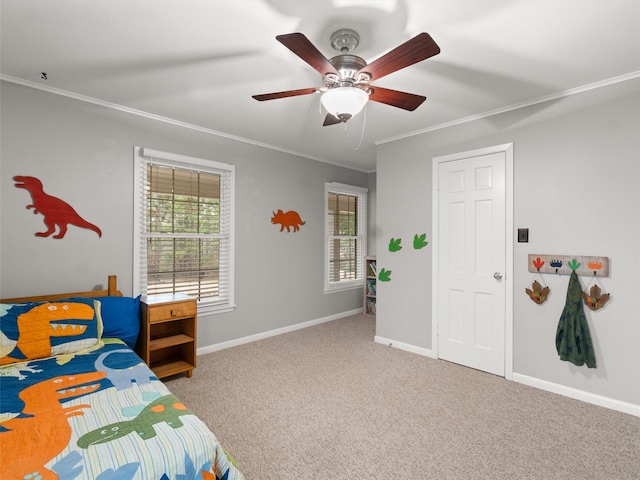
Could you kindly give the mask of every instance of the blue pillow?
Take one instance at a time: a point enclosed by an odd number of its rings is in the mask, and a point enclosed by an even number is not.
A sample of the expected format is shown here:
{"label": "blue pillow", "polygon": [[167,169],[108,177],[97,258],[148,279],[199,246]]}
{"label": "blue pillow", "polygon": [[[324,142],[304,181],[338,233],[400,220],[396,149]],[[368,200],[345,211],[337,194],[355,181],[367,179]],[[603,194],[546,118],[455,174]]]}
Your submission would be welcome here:
{"label": "blue pillow", "polygon": [[127,297],[108,296],[106,297],[97,297],[94,299],[99,301],[101,305],[101,313],[103,325],[103,337],[116,338],[122,339],[128,346],[134,349],[136,344],[140,329],[140,303],[141,295],[135,298]]}

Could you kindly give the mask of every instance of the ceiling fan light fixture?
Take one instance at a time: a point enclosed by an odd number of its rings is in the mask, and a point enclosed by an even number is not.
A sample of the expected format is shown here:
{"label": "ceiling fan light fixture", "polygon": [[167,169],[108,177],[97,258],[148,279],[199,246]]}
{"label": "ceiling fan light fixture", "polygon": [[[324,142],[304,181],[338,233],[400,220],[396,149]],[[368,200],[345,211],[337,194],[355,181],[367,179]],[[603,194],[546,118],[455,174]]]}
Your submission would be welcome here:
{"label": "ceiling fan light fixture", "polygon": [[350,86],[332,88],[322,94],[321,99],[321,103],[328,113],[345,122],[352,117],[361,111],[369,99],[369,95],[363,90],[359,88]]}

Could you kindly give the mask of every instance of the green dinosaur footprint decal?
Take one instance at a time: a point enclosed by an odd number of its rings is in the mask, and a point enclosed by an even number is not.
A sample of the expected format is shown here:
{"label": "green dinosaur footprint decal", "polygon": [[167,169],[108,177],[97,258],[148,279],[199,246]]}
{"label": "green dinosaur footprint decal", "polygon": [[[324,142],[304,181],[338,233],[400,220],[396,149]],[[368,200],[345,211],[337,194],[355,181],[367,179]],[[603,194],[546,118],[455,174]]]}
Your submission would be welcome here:
{"label": "green dinosaur footprint decal", "polygon": [[415,235],[413,241],[413,248],[417,250],[425,247],[429,244],[426,240],[426,233],[422,234],[422,235],[418,236],[418,234]]}
{"label": "green dinosaur footprint decal", "polygon": [[392,272],[392,271],[389,270],[389,271],[384,268],[383,267],[379,274],[378,279],[383,282],[386,282],[391,280],[390,276]]}
{"label": "green dinosaur footprint decal", "polygon": [[580,268],[581,264],[574,258],[574,259],[569,262],[568,261],[568,266],[574,271]]}
{"label": "green dinosaur footprint decal", "polygon": [[401,240],[400,238],[396,239],[392,237],[389,243],[389,247],[388,247],[390,252],[396,252],[402,249],[402,248],[401,244],[400,246]]}

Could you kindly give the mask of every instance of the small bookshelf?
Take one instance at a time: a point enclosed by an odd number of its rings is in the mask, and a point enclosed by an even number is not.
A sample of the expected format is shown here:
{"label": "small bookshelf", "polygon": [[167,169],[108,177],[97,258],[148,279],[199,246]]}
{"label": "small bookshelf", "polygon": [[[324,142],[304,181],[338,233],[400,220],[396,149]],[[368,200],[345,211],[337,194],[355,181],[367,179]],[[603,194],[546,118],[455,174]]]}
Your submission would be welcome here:
{"label": "small bookshelf", "polygon": [[365,269],[366,275],[363,292],[363,314],[370,316],[376,316],[376,303],[377,271],[376,257],[365,257]]}

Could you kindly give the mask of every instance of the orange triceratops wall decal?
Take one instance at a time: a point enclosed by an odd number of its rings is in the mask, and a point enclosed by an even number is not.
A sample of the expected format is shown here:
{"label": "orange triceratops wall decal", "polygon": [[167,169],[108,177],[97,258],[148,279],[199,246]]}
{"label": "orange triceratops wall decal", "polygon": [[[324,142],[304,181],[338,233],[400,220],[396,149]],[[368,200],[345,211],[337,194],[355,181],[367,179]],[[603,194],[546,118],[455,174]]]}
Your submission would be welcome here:
{"label": "orange triceratops wall decal", "polygon": [[49,195],[44,192],[42,182],[37,178],[29,176],[14,176],[13,179],[16,183],[16,188],[22,188],[28,191],[32,198],[32,204],[26,206],[27,209],[34,208],[34,214],[41,213],[44,217],[44,222],[47,227],[46,232],[39,232],[34,235],[44,237],[48,237],[56,231],[57,226],[60,231],[52,238],[60,239],[64,237],[70,224],[82,228],[93,230],[101,237],[102,232],[97,226],[92,224],[85,220],[66,202],[56,197]]}
{"label": "orange triceratops wall decal", "polygon": [[293,231],[296,232],[300,229],[300,225],[306,224],[306,222],[302,220],[299,214],[295,211],[291,211],[283,212],[280,208],[277,212],[273,212],[273,216],[271,219],[272,224],[281,224],[280,233],[286,228],[288,233],[290,231],[290,227],[293,227]]}

